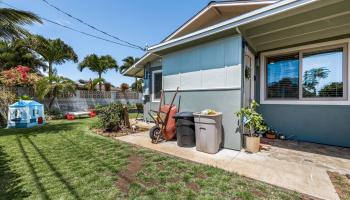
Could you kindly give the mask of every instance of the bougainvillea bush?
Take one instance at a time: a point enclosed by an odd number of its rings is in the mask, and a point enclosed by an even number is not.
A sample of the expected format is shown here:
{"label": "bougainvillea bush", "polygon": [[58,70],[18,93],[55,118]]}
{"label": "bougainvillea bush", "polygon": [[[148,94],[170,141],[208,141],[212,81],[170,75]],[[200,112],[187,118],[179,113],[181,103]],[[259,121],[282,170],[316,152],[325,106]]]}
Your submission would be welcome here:
{"label": "bougainvillea bush", "polygon": [[24,66],[22,66],[20,65],[15,68],[14,68],[0,72],[0,84],[7,86],[32,86],[38,81],[42,78],[35,73],[32,73],[30,72],[31,68]]}

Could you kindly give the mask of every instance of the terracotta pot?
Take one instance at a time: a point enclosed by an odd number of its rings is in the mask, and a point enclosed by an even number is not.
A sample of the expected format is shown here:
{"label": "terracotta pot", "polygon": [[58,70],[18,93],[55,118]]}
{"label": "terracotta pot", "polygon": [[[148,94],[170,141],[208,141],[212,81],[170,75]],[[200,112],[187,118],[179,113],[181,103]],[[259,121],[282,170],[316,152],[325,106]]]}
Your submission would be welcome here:
{"label": "terracotta pot", "polygon": [[249,136],[245,136],[245,149],[246,151],[251,153],[255,153],[259,152],[260,148],[260,137],[254,137],[256,136],[251,137]]}
{"label": "terracotta pot", "polygon": [[276,134],[270,133],[266,133],[266,137],[269,139],[276,139]]}

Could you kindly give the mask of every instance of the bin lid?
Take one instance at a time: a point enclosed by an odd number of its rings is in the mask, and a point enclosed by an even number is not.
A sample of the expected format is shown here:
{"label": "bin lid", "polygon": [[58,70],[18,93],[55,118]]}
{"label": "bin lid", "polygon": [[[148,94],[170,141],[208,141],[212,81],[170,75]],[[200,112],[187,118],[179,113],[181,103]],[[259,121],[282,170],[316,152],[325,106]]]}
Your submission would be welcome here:
{"label": "bin lid", "polygon": [[194,117],[193,112],[179,112],[181,113],[177,113],[174,117],[176,119],[192,118]]}
{"label": "bin lid", "polygon": [[205,115],[199,112],[193,113],[194,116],[199,117],[217,117],[222,115],[222,113],[221,112],[217,112],[216,114]]}

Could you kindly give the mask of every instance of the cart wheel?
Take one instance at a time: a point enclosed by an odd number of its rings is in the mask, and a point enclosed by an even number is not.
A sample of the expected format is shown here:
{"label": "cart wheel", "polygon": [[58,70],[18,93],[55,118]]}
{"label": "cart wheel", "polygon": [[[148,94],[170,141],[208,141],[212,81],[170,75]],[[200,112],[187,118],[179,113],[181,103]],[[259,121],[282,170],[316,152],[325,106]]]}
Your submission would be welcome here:
{"label": "cart wheel", "polygon": [[151,128],[149,134],[150,134],[150,138],[153,140],[156,140],[161,133],[160,128],[157,126],[155,126]]}

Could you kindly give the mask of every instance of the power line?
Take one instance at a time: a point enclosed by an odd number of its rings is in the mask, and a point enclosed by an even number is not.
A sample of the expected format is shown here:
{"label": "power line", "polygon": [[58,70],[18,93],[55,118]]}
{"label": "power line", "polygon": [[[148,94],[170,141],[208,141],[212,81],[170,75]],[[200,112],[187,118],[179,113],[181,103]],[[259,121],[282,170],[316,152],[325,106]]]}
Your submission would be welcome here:
{"label": "power line", "polygon": [[[122,46],[136,49],[140,50],[140,48],[133,46],[125,44],[118,42],[113,41],[105,38],[103,38],[99,36],[84,32],[74,28],[61,24],[52,20],[46,18],[40,17],[43,20],[49,22],[53,24],[70,30],[93,38],[102,40],[108,42],[118,45]],[[19,9],[5,2],[1,1],[0,2],[1,3],[15,9]]]}
{"label": "power line", "polygon": [[122,46],[136,49],[140,50],[140,48],[139,48],[125,44],[117,42],[104,38],[91,34],[75,29],[64,25],[48,19],[40,17],[42,18],[40,19],[44,19],[43,20],[51,23],[68,29],[85,35],[88,36],[98,39],[108,42],[109,42]]}
{"label": "power line", "polygon": [[69,13],[65,11],[64,11],[56,6],[52,4],[46,0],[41,0],[49,6],[66,15],[71,18],[72,18],[85,25],[103,34],[113,38],[124,43],[128,44],[128,45],[136,47],[144,51],[145,51],[145,48],[135,44],[129,42],[125,40],[120,39],[120,38],[106,32],[84,21],[79,18],[75,17]]}

